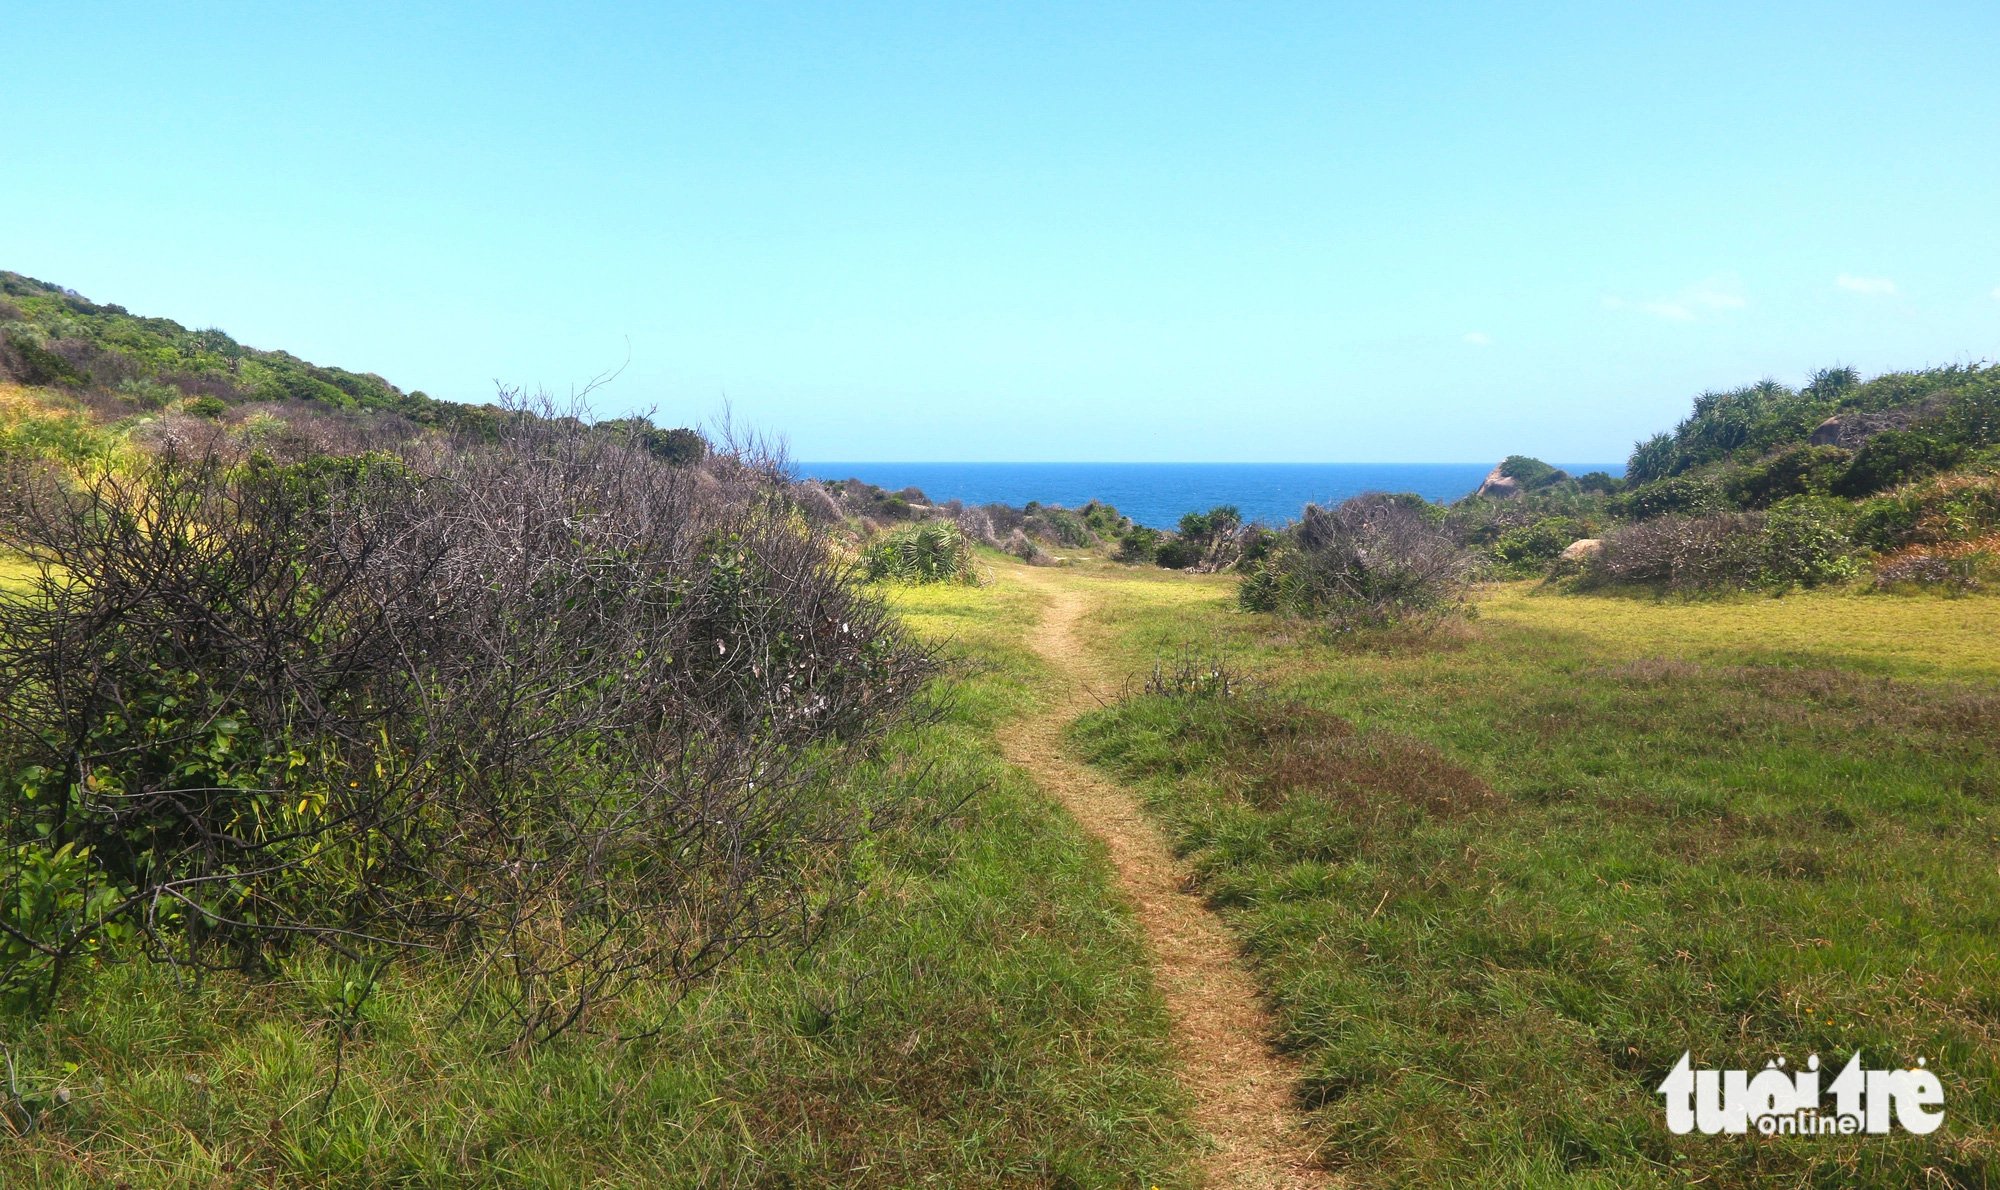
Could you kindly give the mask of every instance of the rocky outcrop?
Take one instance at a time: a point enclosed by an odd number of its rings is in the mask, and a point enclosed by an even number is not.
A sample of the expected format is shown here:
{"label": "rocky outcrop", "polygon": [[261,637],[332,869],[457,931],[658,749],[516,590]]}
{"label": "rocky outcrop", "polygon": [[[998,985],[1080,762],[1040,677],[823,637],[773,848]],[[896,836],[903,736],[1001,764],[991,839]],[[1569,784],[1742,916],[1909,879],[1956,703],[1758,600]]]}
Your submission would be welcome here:
{"label": "rocky outcrop", "polygon": [[1875,435],[1892,430],[1902,430],[1935,413],[1938,406],[1934,401],[1917,406],[1870,412],[1850,411],[1828,418],[1815,427],[1809,438],[1809,444],[1815,446],[1830,445],[1850,450],[1856,449]]}
{"label": "rocky outcrop", "polygon": [[1508,499],[1520,494],[1522,489],[1518,480],[1504,474],[1500,466],[1496,466],[1486,477],[1474,494],[1480,497],[1487,497],[1499,499]]}

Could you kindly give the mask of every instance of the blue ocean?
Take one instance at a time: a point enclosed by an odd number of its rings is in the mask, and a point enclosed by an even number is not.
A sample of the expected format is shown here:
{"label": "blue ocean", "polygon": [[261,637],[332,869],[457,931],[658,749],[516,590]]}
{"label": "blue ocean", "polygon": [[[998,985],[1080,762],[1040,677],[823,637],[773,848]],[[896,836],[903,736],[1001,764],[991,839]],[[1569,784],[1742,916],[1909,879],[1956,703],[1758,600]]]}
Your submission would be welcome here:
{"label": "blue ocean", "polygon": [[[1412,492],[1431,500],[1450,501],[1471,493],[1492,468],[1493,463],[1385,464],[1090,463],[807,462],[795,464],[800,476],[828,480],[855,478],[895,491],[914,486],[938,503],[956,499],[971,505],[999,502],[1020,507],[1031,500],[1074,508],[1094,498],[1111,504],[1142,525],[1171,529],[1183,514],[1225,504],[1235,505],[1245,518],[1277,525],[1295,518],[1307,502],[1330,504],[1367,491]],[[1598,469],[1621,475],[1623,464],[1557,464],[1574,475]]]}

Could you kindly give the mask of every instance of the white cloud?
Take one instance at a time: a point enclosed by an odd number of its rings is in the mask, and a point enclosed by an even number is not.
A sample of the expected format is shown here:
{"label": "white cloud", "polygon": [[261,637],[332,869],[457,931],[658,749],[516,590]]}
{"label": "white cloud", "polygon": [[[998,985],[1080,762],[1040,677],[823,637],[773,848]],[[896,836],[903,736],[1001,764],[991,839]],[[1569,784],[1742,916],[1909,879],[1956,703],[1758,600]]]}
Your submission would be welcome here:
{"label": "white cloud", "polygon": [[1688,286],[1674,294],[1646,300],[1631,300],[1611,295],[1602,299],[1604,307],[1612,309],[1632,309],[1666,321],[1691,322],[1708,315],[1745,308],[1748,304],[1734,276],[1719,275]]}
{"label": "white cloud", "polygon": [[1463,337],[1464,342],[1473,346],[1483,348],[1492,346],[1494,341],[1491,335],[1482,331],[1467,332]]}
{"label": "white cloud", "polygon": [[1836,279],[1835,283],[1838,288],[1853,293],[1877,296],[1892,296],[1898,293],[1898,287],[1892,279],[1881,277],[1868,277],[1842,273]]}
{"label": "white cloud", "polygon": [[1992,297],[1997,300],[2000,300],[2000,286],[1996,286],[1991,292]]}

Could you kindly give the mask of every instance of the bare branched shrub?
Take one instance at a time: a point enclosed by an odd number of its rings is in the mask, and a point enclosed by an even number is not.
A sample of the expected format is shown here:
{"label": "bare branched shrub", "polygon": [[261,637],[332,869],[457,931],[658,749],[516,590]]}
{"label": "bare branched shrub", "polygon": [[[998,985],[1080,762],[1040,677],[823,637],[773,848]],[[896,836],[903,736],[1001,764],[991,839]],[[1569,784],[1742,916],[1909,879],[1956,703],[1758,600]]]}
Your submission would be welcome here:
{"label": "bare branched shrub", "polygon": [[1338,630],[1396,625],[1433,626],[1463,608],[1470,581],[1471,562],[1431,510],[1415,498],[1363,494],[1329,510],[1308,504],[1300,520],[1281,534],[1238,590],[1243,607],[1326,619]]}
{"label": "bare branched shrub", "polygon": [[78,895],[93,908],[60,926],[0,914],[9,986],[46,1005],[69,965],[124,929],[152,956],[182,964],[256,967],[270,951],[308,939],[354,954],[420,947],[458,953],[473,1001],[505,1010],[525,1037],[556,1033],[637,979],[693,980],[743,946],[774,938],[809,939],[838,884],[824,880],[869,810],[823,792],[818,767],[903,707],[929,667],[876,602],[860,594],[782,483],[782,458],[730,448],[683,467],[574,419],[514,411],[497,441],[286,463],[167,449],[130,476],[107,471],[77,489],[51,473],[19,474],[0,543],[40,568],[32,591],[0,598],[0,780],[11,844],[86,861]]}
{"label": "bare branched shrub", "polygon": [[818,480],[805,480],[796,486],[795,497],[802,511],[814,520],[827,525],[838,525],[844,521],[846,513],[839,500]]}
{"label": "bare branched shrub", "polygon": [[1663,516],[1622,526],[1605,537],[1602,550],[1592,559],[1585,579],[1594,584],[1641,585],[1682,592],[1755,586],[1761,579],[1766,565],[1765,519],[1762,513],[1727,513],[1702,516]]}

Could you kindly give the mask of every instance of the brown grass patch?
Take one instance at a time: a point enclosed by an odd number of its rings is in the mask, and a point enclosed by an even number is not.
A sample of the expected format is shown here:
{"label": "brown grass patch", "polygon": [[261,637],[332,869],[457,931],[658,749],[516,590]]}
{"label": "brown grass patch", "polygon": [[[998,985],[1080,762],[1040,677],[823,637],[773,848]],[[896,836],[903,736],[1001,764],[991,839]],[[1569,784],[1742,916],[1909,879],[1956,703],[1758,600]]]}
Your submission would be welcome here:
{"label": "brown grass patch", "polygon": [[1296,735],[1268,755],[1250,789],[1250,800],[1264,810],[1275,809],[1302,792],[1358,811],[1408,808],[1433,817],[1451,817],[1491,807],[1503,800],[1481,777],[1456,763],[1429,743],[1385,731],[1356,732],[1343,723],[1343,731]]}

